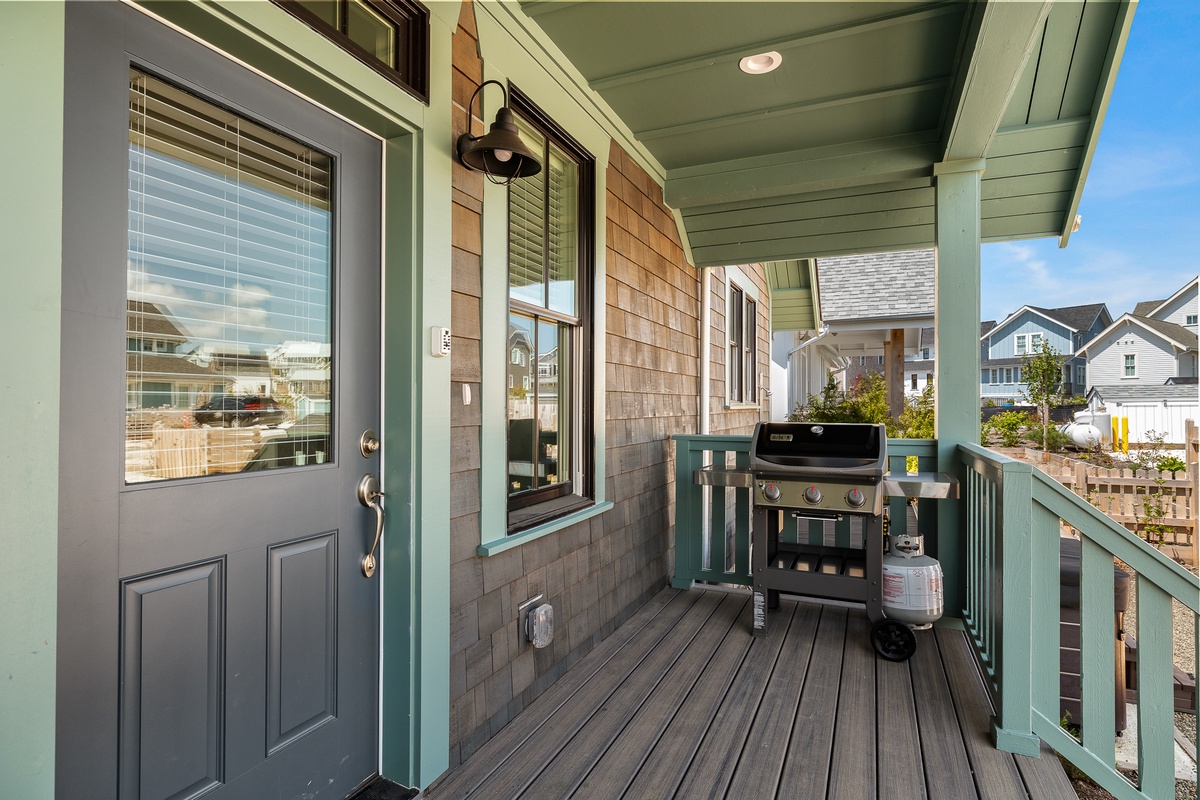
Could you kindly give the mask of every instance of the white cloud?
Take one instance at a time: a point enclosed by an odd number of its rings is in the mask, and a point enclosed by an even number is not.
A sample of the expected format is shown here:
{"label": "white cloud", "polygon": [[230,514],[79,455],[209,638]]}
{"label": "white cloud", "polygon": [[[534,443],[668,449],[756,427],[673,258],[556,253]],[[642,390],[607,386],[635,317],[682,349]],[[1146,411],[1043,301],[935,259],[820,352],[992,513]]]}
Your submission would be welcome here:
{"label": "white cloud", "polygon": [[1139,136],[1130,140],[1113,143],[1099,152],[1090,169],[1085,194],[1087,200],[1112,200],[1137,194],[1190,185],[1200,181],[1200,173],[1189,149],[1176,143],[1145,136]]}

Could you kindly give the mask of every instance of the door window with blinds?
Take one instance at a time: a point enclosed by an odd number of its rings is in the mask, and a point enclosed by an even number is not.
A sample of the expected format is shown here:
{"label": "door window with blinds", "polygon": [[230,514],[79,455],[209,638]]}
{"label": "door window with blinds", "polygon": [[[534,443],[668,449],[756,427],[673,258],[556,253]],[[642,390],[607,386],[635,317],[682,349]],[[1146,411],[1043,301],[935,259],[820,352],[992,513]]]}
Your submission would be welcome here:
{"label": "door window with blinds", "polygon": [[332,407],[332,157],[145,72],[130,70],[125,480],[129,483],[322,464],[333,459],[330,422]]}
{"label": "door window with blinds", "polygon": [[590,349],[590,270],[587,244],[590,240],[590,194],[592,163],[590,157],[514,91],[514,107],[521,137],[545,165],[539,174],[511,182],[508,192],[509,299],[507,381],[508,494],[510,511],[551,503],[551,507],[509,515],[511,531],[572,505],[568,498],[584,499],[591,490],[587,453],[592,435],[583,410],[591,391],[590,373],[584,356]]}

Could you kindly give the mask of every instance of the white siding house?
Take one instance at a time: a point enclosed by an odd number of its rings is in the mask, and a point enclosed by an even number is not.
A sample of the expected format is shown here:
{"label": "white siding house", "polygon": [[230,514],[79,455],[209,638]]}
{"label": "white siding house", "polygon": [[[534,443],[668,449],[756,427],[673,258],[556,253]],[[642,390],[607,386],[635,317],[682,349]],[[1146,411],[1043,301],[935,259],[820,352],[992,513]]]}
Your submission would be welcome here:
{"label": "white siding house", "polygon": [[1198,374],[1197,361],[1197,279],[1193,279],[1168,299],[1138,303],[1133,312],[1124,314],[1079,351],[1087,360],[1087,382],[1089,388],[1127,384],[1159,387],[1171,378],[1196,378]]}

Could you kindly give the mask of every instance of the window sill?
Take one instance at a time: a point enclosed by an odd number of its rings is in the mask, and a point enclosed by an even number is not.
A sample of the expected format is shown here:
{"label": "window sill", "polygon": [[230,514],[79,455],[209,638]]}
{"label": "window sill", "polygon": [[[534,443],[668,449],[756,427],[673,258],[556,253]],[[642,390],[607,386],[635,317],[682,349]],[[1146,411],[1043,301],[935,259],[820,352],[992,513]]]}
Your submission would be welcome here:
{"label": "window sill", "polygon": [[587,520],[611,509],[615,506],[610,500],[589,505],[585,508],[571,512],[541,524],[526,529],[500,539],[478,545],[477,554],[481,556],[492,556],[554,532]]}
{"label": "window sill", "polygon": [[749,403],[731,402],[727,401],[724,407],[726,411],[740,411],[751,410],[760,411],[762,408],[759,403]]}

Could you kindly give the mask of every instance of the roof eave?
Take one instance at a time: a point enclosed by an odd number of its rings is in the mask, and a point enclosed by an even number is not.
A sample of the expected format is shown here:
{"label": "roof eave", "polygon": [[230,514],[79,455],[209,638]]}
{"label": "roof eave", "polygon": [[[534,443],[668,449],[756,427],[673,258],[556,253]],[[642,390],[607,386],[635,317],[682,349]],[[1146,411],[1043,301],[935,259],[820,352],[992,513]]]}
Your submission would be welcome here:
{"label": "roof eave", "polygon": [[1103,70],[1103,86],[1098,95],[1076,181],[1059,236],[1059,247],[1064,248],[1068,245],[1081,200],[1083,191],[1115,84],[1118,71],[1127,42],[1138,0],[1124,0],[1121,5]]}

